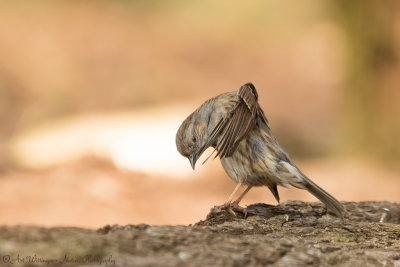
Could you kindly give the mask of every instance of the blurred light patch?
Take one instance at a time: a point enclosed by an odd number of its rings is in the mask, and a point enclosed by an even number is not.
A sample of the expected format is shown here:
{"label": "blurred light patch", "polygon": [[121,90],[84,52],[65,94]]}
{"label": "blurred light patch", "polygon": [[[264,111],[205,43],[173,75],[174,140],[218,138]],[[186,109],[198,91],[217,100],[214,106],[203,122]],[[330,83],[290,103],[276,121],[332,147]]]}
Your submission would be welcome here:
{"label": "blurred light patch", "polygon": [[165,175],[173,177],[188,177],[193,172],[187,160],[180,155],[176,149],[175,136],[177,129],[193,107],[175,107],[166,107],[147,109],[139,111],[84,115],[46,124],[25,132],[15,137],[11,145],[11,150],[17,164],[29,168],[40,169],[90,156],[109,159],[119,168],[126,171],[138,172],[155,175]]}

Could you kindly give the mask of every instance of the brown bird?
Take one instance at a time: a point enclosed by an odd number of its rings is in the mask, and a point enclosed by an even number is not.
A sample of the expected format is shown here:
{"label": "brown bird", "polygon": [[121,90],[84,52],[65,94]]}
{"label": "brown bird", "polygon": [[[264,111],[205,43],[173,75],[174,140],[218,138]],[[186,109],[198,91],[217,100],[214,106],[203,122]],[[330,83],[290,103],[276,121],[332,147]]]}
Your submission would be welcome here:
{"label": "brown bird", "polygon": [[[267,186],[279,203],[280,198],[277,189],[278,185],[285,187],[291,185],[298,188],[307,190],[322,202],[339,217],[343,218],[344,208],[342,204],[303,174],[279,145],[272,133],[267,119],[258,102],[258,94],[253,84],[248,83],[240,87],[239,91],[225,93],[209,99],[184,120],[176,135],[176,143],[178,152],[189,159],[193,170],[197,160],[208,147],[213,147],[214,151],[206,160],[215,152],[220,159],[223,167],[231,179],[238,184],[223,206],[234,216],[233,208],[247,214],[245,209],[239,206],[239,203],[246,193],[254,186]],[[236,201],[231,202],[240,185],[248,186]]]}

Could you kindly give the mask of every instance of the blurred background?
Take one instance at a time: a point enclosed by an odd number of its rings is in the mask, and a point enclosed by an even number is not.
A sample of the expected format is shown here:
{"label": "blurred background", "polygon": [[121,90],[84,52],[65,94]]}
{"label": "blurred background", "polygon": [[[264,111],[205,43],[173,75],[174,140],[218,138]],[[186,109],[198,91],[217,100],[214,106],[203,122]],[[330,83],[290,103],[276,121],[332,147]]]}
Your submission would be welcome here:
{"label": "blurred background", "polygon": [[[26,1],[0,1],[0,224],[74,225],[92,228],[114,223],[189,224],[204,218],[212,206],[222,204],[228,197],[235,185],[224,172],[218,160],[210,161],[193,172],[187,159],[180,156],[175,147],[175,134],[181,122],[205,100],[220,93],[237,90],[245,82],[253,82],[258,90],[261,104],[280,143],[304,173],[340,200],[347,201],[376,200],[400,201],[400,1],[307,0],[299,4],[293,1],[150,1]],[[277,204],[267,188],[255,188],[243,200],[244,205],[259,202]],[[279,188],[282,201],[291,200],[317,201],[308,193],[300,190]]]}

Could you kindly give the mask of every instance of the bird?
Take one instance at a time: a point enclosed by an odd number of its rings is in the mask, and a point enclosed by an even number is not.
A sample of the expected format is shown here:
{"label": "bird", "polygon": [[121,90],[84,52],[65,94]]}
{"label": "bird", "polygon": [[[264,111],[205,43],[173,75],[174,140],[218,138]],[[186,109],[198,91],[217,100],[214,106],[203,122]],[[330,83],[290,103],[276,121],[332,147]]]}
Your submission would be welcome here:
{"label": "bird", "polygon": [[[182,156],[188,158],[194,171],[197,161],[207,148],[212,147],[213,151],[206,159],[203,164],[215,153],[214,159],[218,157],[226,173],[237,184],[227,201],[221,206],[235,216],[234,209],[247,215],[247,210],[238,204],[252,187],[266,186],[271,192],[279,204],[280,199],[277,186],[287,187],[291,186],[306,190],[320,200],[331,211],[337,216],[343,219],[345,208],[340,202],[305,175],[300,170],[292,161],[286,152],[281,148],[272,132],[267,119],[258,101],[258,93],[253,83],[246,83],[236,91],[223,93],[207,100],[183,121],[176,134],[176,143],[177,149]],[[232,201],[237,191],[242,186],[246,186],[245,190],[236,200]]]}

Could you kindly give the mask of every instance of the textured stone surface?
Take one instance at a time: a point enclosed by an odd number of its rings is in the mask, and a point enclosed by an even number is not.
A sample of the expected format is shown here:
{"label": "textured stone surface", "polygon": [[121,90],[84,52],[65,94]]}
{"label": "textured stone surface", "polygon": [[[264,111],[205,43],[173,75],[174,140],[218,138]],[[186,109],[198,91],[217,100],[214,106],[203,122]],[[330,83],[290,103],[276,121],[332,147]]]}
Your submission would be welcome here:
{"label": "textured stone surface", "polygon": [[[96,230],[76,228],[45,228],[30,226],[1,227],[0,240],[1,265],[18,266],[18,264],[29,266],[57,266],[64,262],[73,265],[87,265],[146,266],[260,266],[268,265],[279,266],[327,266],[331,265],[350,266],[400,266],[400,203],[376,202],[344,203],[347,213],[344,220],[327,213],[322,204],[289,201],[276,206],[257,204],[248,207],[249,214],[247,218],[235,217],[217,207],[213,208],[205,220],[189,226],[112,225]],[[379,222],[383,213],[383,208],[388,208],[390,212],[383,223]]]}

